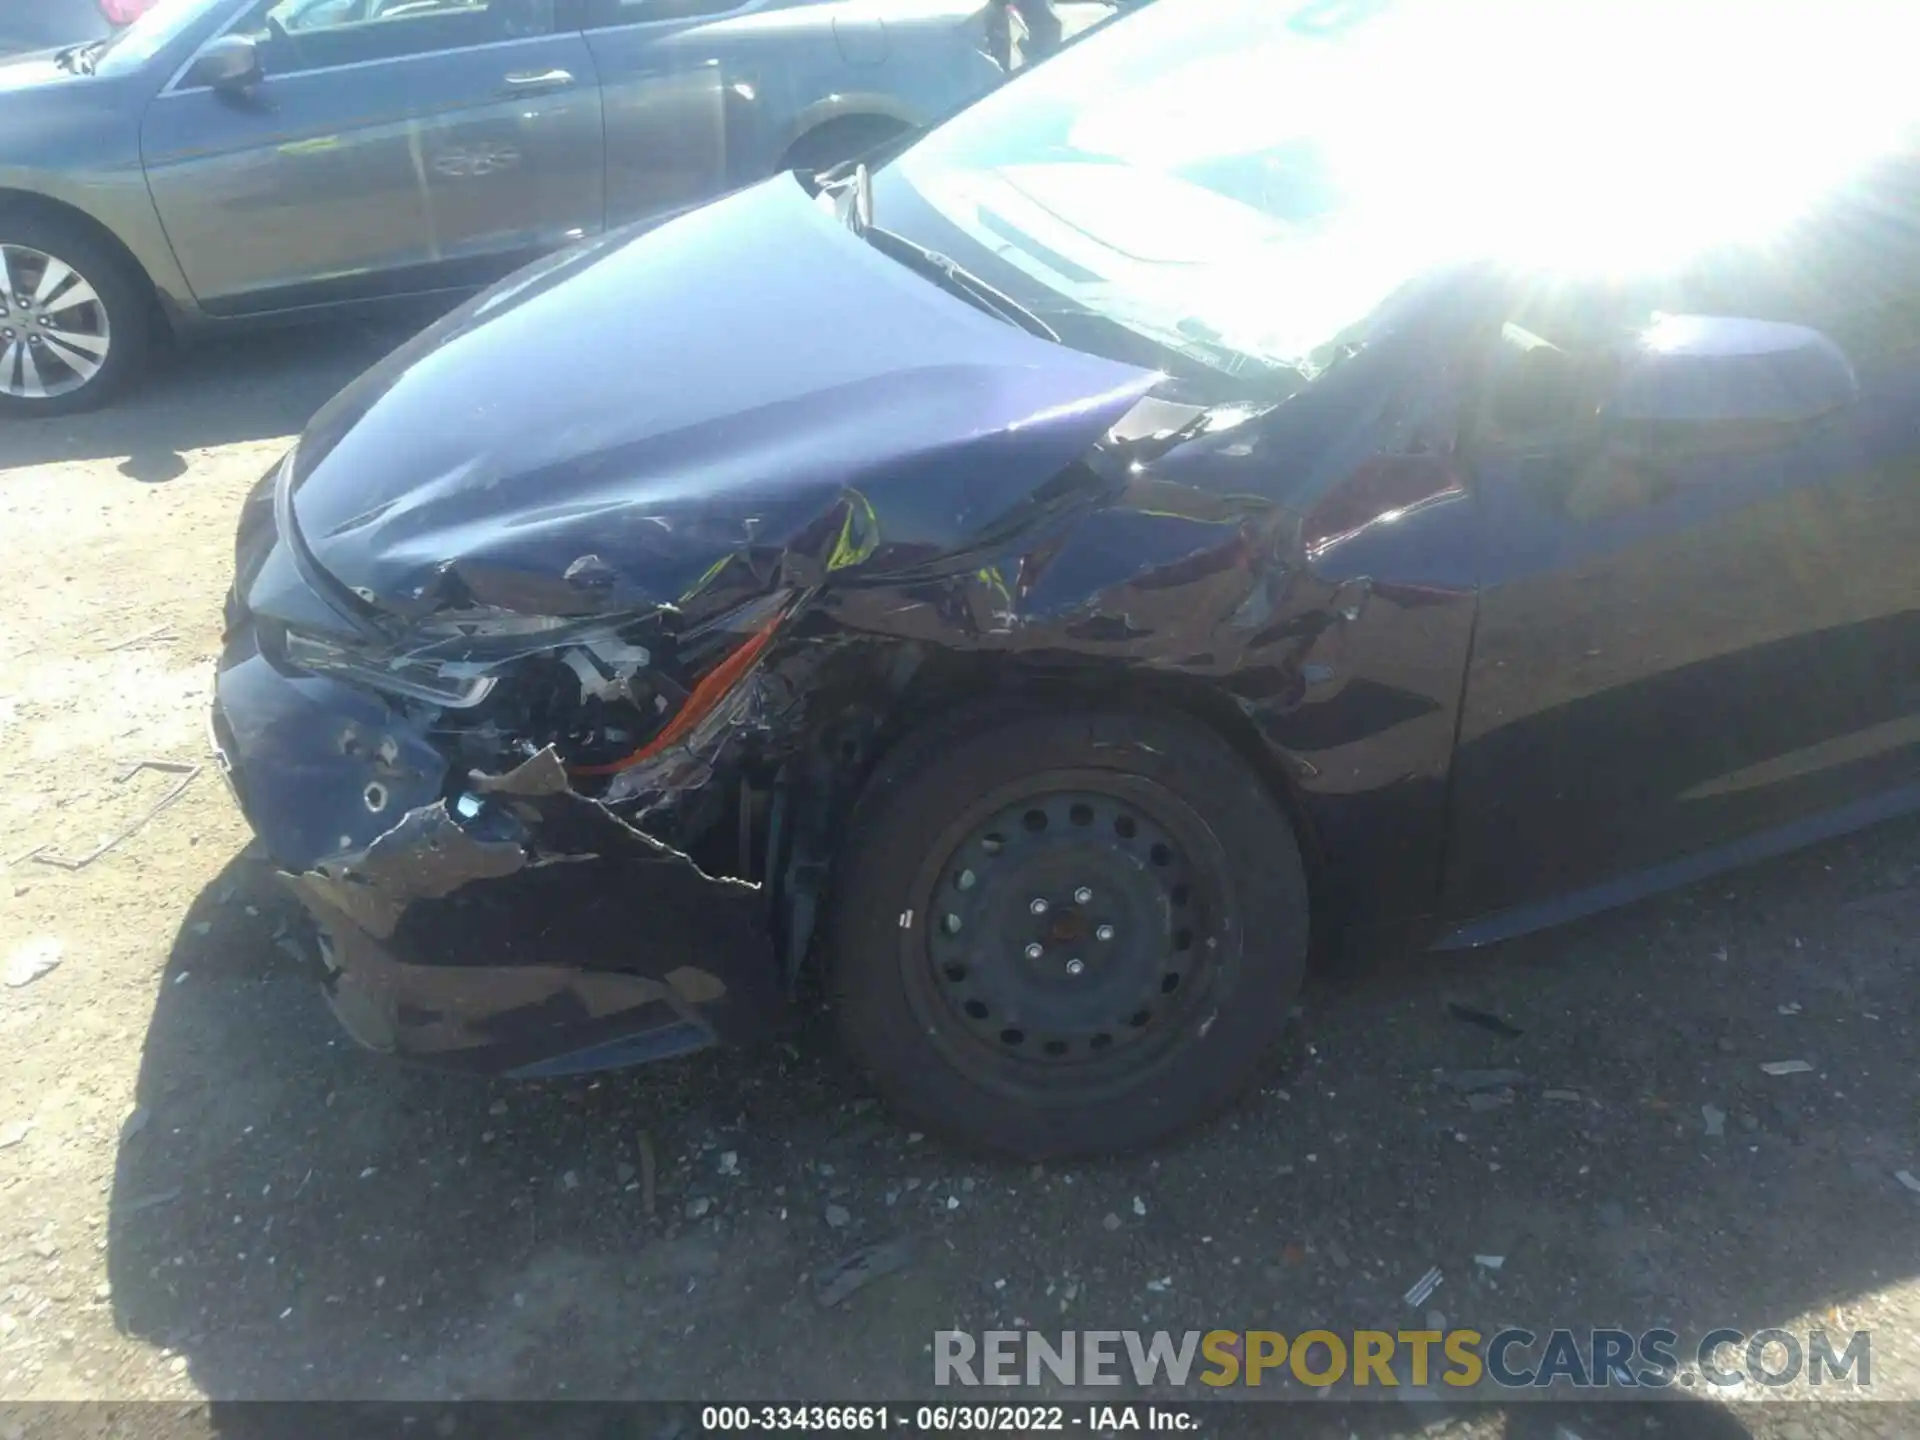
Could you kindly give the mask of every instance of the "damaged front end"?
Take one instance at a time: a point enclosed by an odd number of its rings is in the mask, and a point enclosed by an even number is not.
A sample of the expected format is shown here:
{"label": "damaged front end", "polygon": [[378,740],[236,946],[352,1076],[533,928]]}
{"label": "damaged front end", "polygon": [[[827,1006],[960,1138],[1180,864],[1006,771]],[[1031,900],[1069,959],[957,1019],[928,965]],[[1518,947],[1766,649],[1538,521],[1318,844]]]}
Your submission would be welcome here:
{"label": "damaged front end", "polygon": [[[941,295],[905,294],[925,315],[850,310],[848,297],[899,278],[784,178],[663,226],[529,271],[433,327],[337,397],[245,505],[212,727],[241,808],[323,931],[324,985],[343,1024],[369,1047],[490,1073],[557,1074],[633,1063],[766,1033],[782,1016],[824,892],[832,826],[848,811],[880,718],[873,699],[906,683],[913,647],[804,641],[827,587],[966,564],[967,554],[1091,503],[1076,459],[1153,384],[1152,374],[1042,344]],[[720,325],[724,285],[777,270],[792,282]],[[504,400],[526,376],[585,352],[599,363],[537,396]],[[767,358],[794,335],[816,336],[808,364]]]}
{"label": "damaged front end", "polygon": [[[787,591],[677,637],[666,613],[619,622],[533,623],[508,615],[462,617],[423,642],[380,633],[377,620],[343,613],[333,633],[315,634],[254,610],[237,585],[217,692],[214,733],[243,808],[320,927],[325,988],[342,1023],[363,1045],[465,1068],[551,1075],[655,1059],[767,1031],[785,1005],[767,898],[724,808],[756,803],[753,765],[794,707],[792,694],[756,671],[773,635],[804,598]],[[289,607],[256,574],[250,594],[272,610]],[[294,547],[280,541],[272,548],[285,564]]]}

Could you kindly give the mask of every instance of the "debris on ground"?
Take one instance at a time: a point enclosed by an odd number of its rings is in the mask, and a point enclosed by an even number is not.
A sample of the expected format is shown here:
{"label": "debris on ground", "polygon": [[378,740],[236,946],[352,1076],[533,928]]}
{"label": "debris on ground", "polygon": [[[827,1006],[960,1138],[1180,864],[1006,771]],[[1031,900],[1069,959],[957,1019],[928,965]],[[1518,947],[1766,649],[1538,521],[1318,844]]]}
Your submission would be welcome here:
{"label": "debris on ground", "polygon": [[61,963],[64,944],[59,938],[50,936],[37,936],[16,947],[9,955],[4,971],[4,983],[11,988],[22,988],[45,976]]}
{"label": "debris on ground", "polygon": [[654,1153],[649,1134],[644,1130],[637,1132],[636,1141],[640,1163],[641,1188],[643,1211],[646,1216],[653,1217],[656,1209],[655,1194],[656,1166]]}
{"label": "debris on ground", "polygon": [[1504,1266],[1505,1255],[1483,1254],[1476,1254],[1473,1258],[1475,1265],[1481,1268],[1493,1271],[1499,1271]]}
{"label": "debris on ground", "polygon": [[1487,1091],[1477,1091],[1467,1094],[1464,1098],[1467,1105],[1472,1111],[1485,1112],[1500,1108],[1513,1102],[1514,1094],[1510,1089]]}
{"label": "debris on ground", "polygon": [[1136,1216],[1143,1217],[1147,1214],[1147,1207],[1142,1198],[1137,1196],[1133,1198],[1132,1205],[1133,1212]]}
{"label": "debris on ground", "polygon": [[1777,1006],[1777,1013],[1782,1016],[1795,1016],[1802,1013],[1802,1005],[1798,1002],[1789,1002]]}
{"label": "debris on ground", "polygon": [[1800,1073],[1810,1073],[1815,1068],[1809,1062],[1799,1059],[1786,1060],[1762,1063],[1759,1068],[1765,1073],[1771,1076],[1781,1076]]}
{"label": "debris on ground", "polygon": [[1458,1092],[1469,1094],[1485,1091],[1508,1089],[1525,1083],[1528,1078],[1523,1072],[1510,1069],[1436,1071],[1439,1083]]}
{"label": "debris on ground", "polygon": [[1700,1106],[1706,1135],[1710,1137],[1720,1137],[1724,1135],[1724,1128],[1727,1115],[1724,1111],[1709,1103]]}
{"label": "debris on ground", "polygon": [[115,784],[124,784],[146,769],[176,775],[179,779],[147,811],[119,832],[79,856],[68,856],[55,851],[48,845],[41,845],[22,858],[70,871],[84,869],[139,831],[180,798],[202,770],[201,764],[166,760],[141,759],[113,778]]}
{"label": "debris on ground", "polygon": [[165,1190],[135,1198],[122,1207],[120,1213],[124,1215],[131,1215],[171,1203],[181,1197],[182,1191],[179,1187],[172,1187]]}
{"label": "debris on ground", "polygon": [[1442,1282],[1443,1278],[1440,1268],[1436,1266],[1430,1268],[1406,1293],[1404,1297],[1405,1303],[1414,1307],[1422,1306]]}
{"label": "debris on ground", "polygon": [[696,1197],[688,1202],[685,1208],[685,1214],[690,1219],[699,1219],[705,1216],[711,1208],[712,1202],[710,1197]]}
{"label": "debris on ground", "polygon": [[846,1227],[851,1221],[851,1214],[846,1207],[836,1204],[830,1204],[825,1207],[824,1218],[827,1225],[832,1228],[837,1229]]}
{"label": "debris on ground", "polygon": [[106,653],[113,653],[135,648],[154,641],[175,639],[175,626],[168,624],[144,631],[103,647]]}
{"label": "debris on ground", "polygon": [[1343,1269],[1348,1268],[1350,1264],[1349,1256],[1337,1239],[1329,1239],[1323,1247],[1328,1257],[1336,1267]]}
{"label": "debris on ground", "polygon": [[1916,1193],[1920,1193],[1920,1177],[1916,1177],[1911,1171],[1903,1169],[1895,1172],[1895,1179],[1905,1188]]}
{"label": "debris on ground", "polygon": [[1486,1030],[1502,1038],[1515,1039],[1523,1035],[1524,1031],[1502,1017],[1491,1012],[1450,1001],[1446,1003],[1446,1010],[1452,1017]]}
{"label": "debris on ground", "polygon": [[858,1248],[815,1274],[814,1281],[815,1300],[824,1308],[833,1308],[874,1280],[905,1267],[911,1258],[910,1243],[904,1238],[894,1238]]}
{"label": "debris on ground", "polygon": [[717,1166],[719,1174],[730,1177],[739,1175],[738,1164],[738,1153],[733,1151],[725,1151],[719,1157]]}
{"label": "debris on ground", "polygon": [[1119,1230],[1123,1222],[1117,1214],[1109,1212],[1103,1219],[1102,1224],[1105,1229],[1110,1232]]}

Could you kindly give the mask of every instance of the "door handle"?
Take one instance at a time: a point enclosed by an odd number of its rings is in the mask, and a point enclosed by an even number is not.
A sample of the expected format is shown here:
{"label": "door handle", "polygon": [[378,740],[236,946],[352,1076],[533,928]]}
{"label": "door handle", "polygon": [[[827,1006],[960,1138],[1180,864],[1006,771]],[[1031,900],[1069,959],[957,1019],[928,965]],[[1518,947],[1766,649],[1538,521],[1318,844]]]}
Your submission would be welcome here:
{"label": "door handle", "polygon": [[575,77],[570,71],[560,68],[554,68],[542,71],[527,71],[510,73],[503,79],[508,91],[515,92],[553,88],[573,84]]}

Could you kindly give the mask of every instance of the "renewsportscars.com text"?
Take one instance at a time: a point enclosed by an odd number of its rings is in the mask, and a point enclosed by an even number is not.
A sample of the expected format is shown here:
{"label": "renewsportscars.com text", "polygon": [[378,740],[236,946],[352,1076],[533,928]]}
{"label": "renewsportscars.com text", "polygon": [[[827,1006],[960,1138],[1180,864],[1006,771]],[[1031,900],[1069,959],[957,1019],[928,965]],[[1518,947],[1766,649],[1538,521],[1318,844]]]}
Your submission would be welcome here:
{"label": "renewsportscars.com text", "polygon": [[1501,1388],[1663,1388],[1675,1385],[1783,1387],[1796,1384],[1871,1388],[1871,1333],[1811,1331],[1715,1329],[1686,1348],[1673,1330],[1558,1329],[1542,1334],[1514,1327],[1490,1335],[1464,1328],[1447,1330],[1307,1330],[1291,1336],[1269,1330],[1151,1331],[1134,1330],[935,1332],[933,1348],[935,1386],[1101,1385],[1251,1387],[1286,1379],[1310,1386],[1392,1387],[1440,1384],[1463,1389],[1489,1382]]}

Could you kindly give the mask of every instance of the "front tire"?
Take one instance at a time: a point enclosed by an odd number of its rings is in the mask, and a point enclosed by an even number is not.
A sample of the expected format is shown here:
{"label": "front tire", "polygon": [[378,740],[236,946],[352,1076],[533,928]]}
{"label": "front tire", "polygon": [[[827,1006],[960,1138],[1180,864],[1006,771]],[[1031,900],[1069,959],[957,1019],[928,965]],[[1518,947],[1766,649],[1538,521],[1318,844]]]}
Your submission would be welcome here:
{"label": "front tire", "polygon": [[150,297],[140,275],[116,249],[86,227],[57,215],[0,214],[0,415],[17,418],[73,413],[103,404],[138,371],[146,356],[150,338]]}
{"label": "front tire", "polygon": [[1154,1143],[1215,1113],[1251,1085],[1281,1032],[1304,972],[1308,933],[1307,889],[1295,834],[1259,778],[1215,732],[1182,714],[1054,711],[968,713],[907,739],[883,761],[854,814],[836,891],[830,980],[844,1042],[892,1105],[915,1121],[980,1147],[1038,1159],[1128,1149]]}

